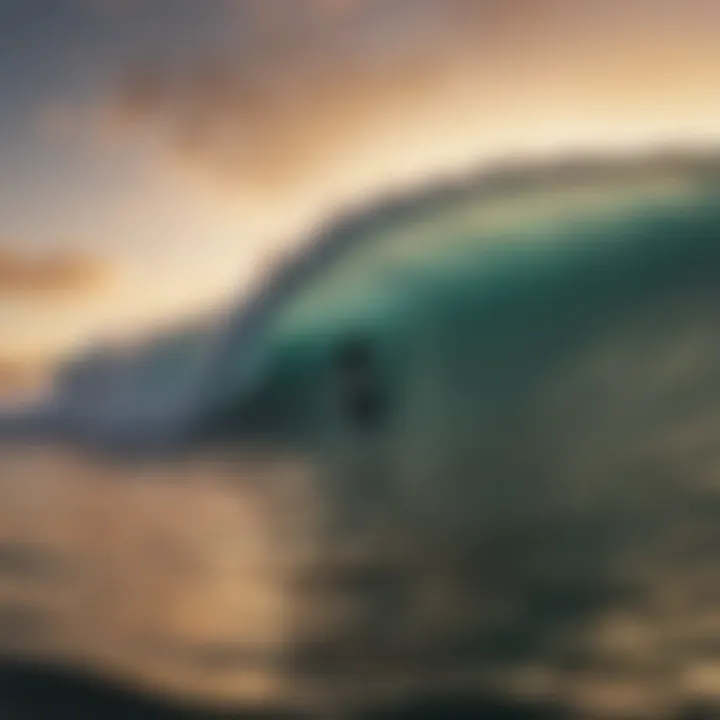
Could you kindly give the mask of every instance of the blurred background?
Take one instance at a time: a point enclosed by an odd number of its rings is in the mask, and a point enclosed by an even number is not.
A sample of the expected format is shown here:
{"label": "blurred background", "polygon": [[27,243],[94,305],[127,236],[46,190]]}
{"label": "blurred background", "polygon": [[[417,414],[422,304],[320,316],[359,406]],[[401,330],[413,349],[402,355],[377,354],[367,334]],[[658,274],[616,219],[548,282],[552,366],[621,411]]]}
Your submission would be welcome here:
{"label": "blurred background", "polygon": [[[612,156],[661,148],[707,148],[720,142],[720,3],[713,0],[87,0],[1,0],[0,17],[0,404],[15,406],[43,390],[58,365],[100,343],[150,336],[180,323],[192,325],[255,289],[266,273],[331,217],[394,192],[508,161],[569,156],[588,151]],[[34,494],[16,493],[0,512],[3,533],[22,527],[104,570],[131,616],[160,590],[156,574],[164,556],[145,562],[143,542],[117,550],[129,538],[124,518],[132,516],[134,538],[153,537],[159,518],[166,541],[199,547],[210,528],[220,528],[218,546],[239,547],[244,541],[226,491],[213,487],[180,493],[134,487],[132,497],[117,488],[99,494],[87,466],[58,465],[59,455],[3,456],[5,479],[12,460],[14,478],[33,479]],[[210,582],[182,607],[177,627],[209,633],[223,629],[217,587]],[[83,691],[89,717],[139,717],[137,708],[115,698],[114,709]],[[103,621],[75,608],[71,624],[78,635],[103,632]],[[41,711],[62,718],[68,691],[65,685]],[[32,681],[0,673],[4,685],[13,688]],[[164,607],[158,603],[150,622],[162,624]],[[486,709],[487,717],[502,718],[500,709]],[[103,610],[110,597],[93,599]],[[446,717],[462,717],[463,710],[450,710]]]}

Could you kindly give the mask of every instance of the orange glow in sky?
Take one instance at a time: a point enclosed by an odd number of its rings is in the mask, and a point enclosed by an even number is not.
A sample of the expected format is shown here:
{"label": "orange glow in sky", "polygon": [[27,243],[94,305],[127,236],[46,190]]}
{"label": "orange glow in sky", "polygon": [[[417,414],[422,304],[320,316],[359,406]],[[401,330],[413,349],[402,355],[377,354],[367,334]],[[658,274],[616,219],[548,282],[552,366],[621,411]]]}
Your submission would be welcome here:
{"label": "orange glow in sky", "polygon": [[[30,282],[0,280],[0,361],[54,356],[91,339],[125,332],[212,305],[249,286],[282,247],[301,241],[321,219],[352,202],[380,195],[392,186],[420,182],[506,157],[667,144],[688,145],[715,143],[720,135],[720,46],[716,37],[720,5],[698,0],[652,0],[589,2],[506,0],[356,0],[342,3],[307,0],[263,0],[97,3],[78,0],[8,1],[0,7],[0,68],[0,249],[18,266],[33,262],[40,268]],[[112,282],[58,292],[42,285],[44,258],[65,254],[111,270]]]}

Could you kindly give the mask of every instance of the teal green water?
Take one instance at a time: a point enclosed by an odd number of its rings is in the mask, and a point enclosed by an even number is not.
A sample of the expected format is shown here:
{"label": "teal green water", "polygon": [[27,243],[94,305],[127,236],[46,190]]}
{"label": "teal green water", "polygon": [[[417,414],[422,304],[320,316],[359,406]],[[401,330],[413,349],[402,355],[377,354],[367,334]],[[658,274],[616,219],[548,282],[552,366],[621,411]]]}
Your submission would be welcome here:
{"label": "teal green water", "polygon": [[[377,357],[383,390],[407,411],[411,401],[401,388],[414,384],[413,403],[426,392],[445,413],[457,413],[450,400],[461,394],[478,409],[479,398],[502,394],[506,411],[512,397],[530,393],[544,366],[550,372],[573,347],[596,334],[629,306],[680,288],[703,284],[716,274],[720,258],[718,186],[713,175],[693,171],[692,165],[667,172],[604,173],[544,179],[493,193],[484,186],[411,203],[399,213],[369,218],[344,232],[354,233],[344,250],[291,295],[269,322],[259,355],[264,359],[252,395],[266,398],[270,411],[307,428],[339,418],[321,404],[331,402],[333,352],[348,339],[362,337]],[[417,411],[431,426],[438,419],[429,408]],[[244,353],[238,348],[239,368]]]}

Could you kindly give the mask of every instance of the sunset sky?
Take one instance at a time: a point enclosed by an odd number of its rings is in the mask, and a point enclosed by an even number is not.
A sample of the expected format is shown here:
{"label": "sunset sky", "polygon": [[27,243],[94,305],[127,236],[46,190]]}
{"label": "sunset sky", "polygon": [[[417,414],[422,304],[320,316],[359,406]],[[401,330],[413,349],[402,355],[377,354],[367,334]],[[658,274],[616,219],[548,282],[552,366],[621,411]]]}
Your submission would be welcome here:
{"label": "sunset sky", "polygon": [[120,333],[216,304],[235,290],[243,291],[284,246],[307,236],[307,230],[338,207],[383,193],[393,185],[419,181],[512,154],[615,148],[652,143],[703,144],[720,139],[720,1],[698,0],[2,0],[0,10],[0,367],[55,356],[89,339]]}

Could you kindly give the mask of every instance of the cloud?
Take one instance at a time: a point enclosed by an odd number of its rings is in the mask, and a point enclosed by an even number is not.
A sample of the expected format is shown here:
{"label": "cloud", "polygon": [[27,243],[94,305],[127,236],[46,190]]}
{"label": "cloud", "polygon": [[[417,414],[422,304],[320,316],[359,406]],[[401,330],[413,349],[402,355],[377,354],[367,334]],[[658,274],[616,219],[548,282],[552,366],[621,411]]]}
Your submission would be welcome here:
{"label": "cloud", "polygon": [[306,180],[308,176],[340,159],[353,139],[361,142],[379,108],[388,120],[432,91],[433,86],[443,82],[443,74],[434,61],[415,57],[411,63],[401,56],[385,63],[352,53],[342,54],[293,36],[275,39],[273,53],[267,46],[260,56],[244,60],[205,58],[175,72],[143,69],[129,77],[113,102],[112,117],[117,126],[129,131],[152,125],[164,135],[175,158],[194,167],[209,169],[223,181],[241,186],[245,191],[270,192]]}
{"label": "cloud", "polygon": [[[449,0],[443,5],[425,0],[364,0],[267,0],[237,3],[250,30],[239,36],[235,47],[209,54],[145,66],[130,72],[108,108],[107,118],[115,129],[123,132],[150,131],[160,137],[175,160],[215,176],[218,180],[252,194],[265,195],[306,183],[359,156],[385,132],[422,117],[429,103],[437,100],[456,82],[452,71],[461,69],[468,44],[482,43],[488,62],[497,45],[495,27],[529,5],[526,0],[480,1]],[[454,48],[452,39],[468,32],[467,23],[476,30],[473,37]]]}
{"label": "cloud", "polygon": [[109,265],[97,257],[78,252],[66,251],[33,255],[5,248],[0,248],[0,297],[28,297],[34,299],[43,299],[72,298],[84,296],[88,293],[96,293],[106,288],[113,274]]}
{"label": "cloud", "polygon": [[9,396],[34,390],[45,382],[49,373],[48,367],[42,362],[32,358],[0,357],[0,399],[4,399]]}
{"label": "cloud", "polygon": [[131,71],[107,107],[106,119],[121,133],[151,133],[173,162],[247,195],[269,197],[316,183],[350,182],[365,171],[368,181],[403,165],[412,173],[446,159],[449,164],[481,154],[553,143],[594,143],[633,137],[712,135],[720,119],[720,102],[711,100],[720,63],[720,49],[709,29],[720,13],[699,0],[638,1],[634,3],[509,0],[236,0],[225,5],[238,26],[233,46],[166,59]]}

